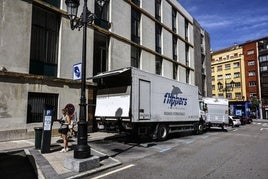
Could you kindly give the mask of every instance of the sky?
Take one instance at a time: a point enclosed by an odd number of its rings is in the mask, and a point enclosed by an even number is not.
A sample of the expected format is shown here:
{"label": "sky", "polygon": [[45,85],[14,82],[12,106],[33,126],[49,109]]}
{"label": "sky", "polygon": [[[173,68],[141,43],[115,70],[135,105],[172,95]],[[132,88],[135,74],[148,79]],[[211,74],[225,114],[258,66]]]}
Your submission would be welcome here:
{"label": "sky", "polygon": [[235,44],[240,44],[250,40],[254,40],[260,38],[268,36],[268,0],[178,0],[179,3],[189,12],[192,17],[196,19],[203,29],[209,33],[210,37],[211,49],[214,51],[233,46]]}

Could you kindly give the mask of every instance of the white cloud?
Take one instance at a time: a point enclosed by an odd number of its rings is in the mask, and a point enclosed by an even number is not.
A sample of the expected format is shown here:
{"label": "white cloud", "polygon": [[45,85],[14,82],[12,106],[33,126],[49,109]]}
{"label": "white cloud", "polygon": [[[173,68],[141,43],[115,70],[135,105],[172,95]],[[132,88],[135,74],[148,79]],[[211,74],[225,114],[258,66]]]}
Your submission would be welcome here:
{"label": "white cloud", "polygon": [[201,25],[202,27],[210,29],[215,28],[221,28],[229,26],[232,24],[232,20],[231,22],[229,19],[219,16],[215,15],[202,15],[204,16],[199,16],[197,19],[197,20]]}

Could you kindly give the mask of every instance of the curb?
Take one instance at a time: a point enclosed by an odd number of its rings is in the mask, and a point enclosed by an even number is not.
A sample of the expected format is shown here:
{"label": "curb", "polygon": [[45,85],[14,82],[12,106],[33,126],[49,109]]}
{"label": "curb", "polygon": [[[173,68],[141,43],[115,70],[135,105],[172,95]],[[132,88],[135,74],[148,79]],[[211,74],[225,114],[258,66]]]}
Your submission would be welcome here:
{"label": "curb", "polygon": [[45,179],[45,176],[43,174],[42,170],[41,170],[39,165],[38,164],[35,160],[35,159],[31,154],[29,150],[30,149],[24,149],[24,151],[26,155],[28,160],[31,164],[32,166],[35,170],[36,174],[38,178],[39,179]]}
{"label": "curb", "polygon": [[[101,166],[84,172],[78,173],[73,172],[69,171],[72,173],[71,176],[67,176],[57,175],[58,176],[53,175],[54,177],[52,178],[62,178],[73,179],[82,177],[86,176],[102,171],[118,166],[122,164],[119,160],[113,158],[108,156],[105,154],[98,151],[94,149],[90,149],[97,153],[101,155],[103,156],[101,157],[107,158],[104,160],[108,160],[112,161],[110,164],[104,165]],[[40,161],[43,162],[42,160],[46,160],[49,163],[45,158],[41,160],[40,159],[37,159],[35,155],[31,153],[29,149],[24,149],[24,151],[28,159],[32,166],[35,170],[38,179],[42,179],[51,178],[48,176],[46,177],[43,172],[43,169],[44,168],[44,170],[48,170],[48,169],[47,165],[42,168],[39,164]],[[50,165],[51,170],[53,170],[53,169]],[[55,171],[54,172],[55,174]]]}

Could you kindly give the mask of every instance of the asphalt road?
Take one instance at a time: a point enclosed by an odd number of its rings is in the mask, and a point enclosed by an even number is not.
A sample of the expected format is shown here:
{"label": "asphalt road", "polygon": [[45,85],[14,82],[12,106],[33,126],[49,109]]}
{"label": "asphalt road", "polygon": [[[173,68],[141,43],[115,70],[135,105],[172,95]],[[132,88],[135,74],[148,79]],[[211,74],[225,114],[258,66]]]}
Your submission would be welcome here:
{"label": "asphalt road", "polygon": [[21,151],[14,151],[10,152],[0,153],[0,178],[3,179],[37,179],[37,177],[33,168],[25,154],[23,150],[19,150]]}
{"label": "asphalt road", "polygon": [[117,167],[86,178],[107,178],[111,179],[116,178],[125,178],[129,179],[134,178],[142,178],[146,179],[153,178],[197,178],[206,179],[223,178],[264,179],[268,178],[268,123],[253,123],[253,124],[242,126],[238,128],[229,128],[227,132],[215,129],[208,132],[202,135],[175,135],[169,140],[162,142],[158,142],[143,140],[136,140],[124,137],[118,138],[108,139],[91,143],[91,147],[95,148],[123,162],[123,165]]}

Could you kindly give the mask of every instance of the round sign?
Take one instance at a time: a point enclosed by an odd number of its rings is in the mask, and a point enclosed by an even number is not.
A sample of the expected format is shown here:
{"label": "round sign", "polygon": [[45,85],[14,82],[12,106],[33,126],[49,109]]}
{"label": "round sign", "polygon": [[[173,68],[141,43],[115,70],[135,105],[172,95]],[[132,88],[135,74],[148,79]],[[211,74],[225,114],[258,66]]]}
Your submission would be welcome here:
{"label": "round sign", "polygon": [[75,109],[74,105],[70,103],[66,105],[65,108],[66,109],[67,109],[71,116],[74,112],[75,110]]}

